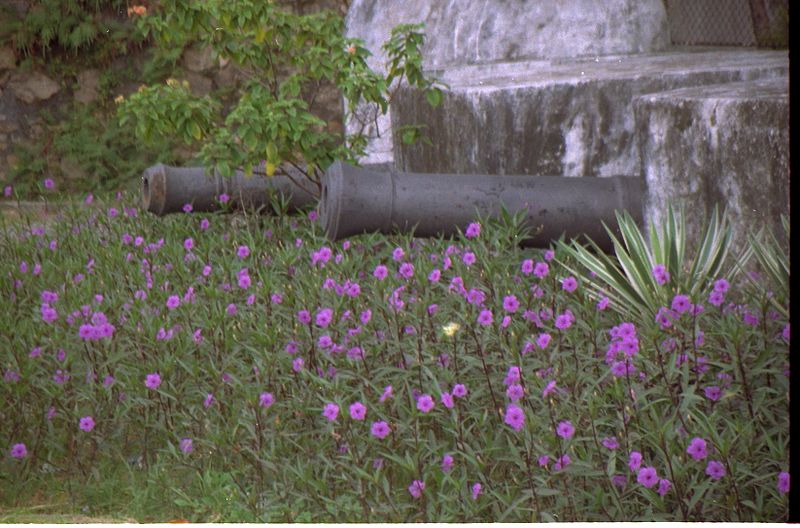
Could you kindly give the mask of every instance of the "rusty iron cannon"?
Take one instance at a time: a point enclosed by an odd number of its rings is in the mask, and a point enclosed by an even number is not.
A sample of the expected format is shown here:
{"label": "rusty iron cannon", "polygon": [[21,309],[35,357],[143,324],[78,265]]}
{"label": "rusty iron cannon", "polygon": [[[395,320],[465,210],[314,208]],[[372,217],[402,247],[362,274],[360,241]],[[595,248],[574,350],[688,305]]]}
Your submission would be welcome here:
{"label": "rusty iron cannon", "polygon": [[312,183],[298,170],[283,168],[285,175],[279,174],[268,177],[256,175],[248,177],[241,171],[236,171],[231,177],[224,177],[216,172],[207,171],[204,167],[176,167],[158,164],[145,170],[141,179],[141,196],[143,208],[159,216],[182,211],[185,204],[191,204],[194,212],[210,212],[221,208],[220,195],[226,194],[235,206],[257,209],[262,206],[269,206],[274,195],[278,195],[286,200],[289,210],[295,210],[315,204],[317,199]]}
{"label": "rusty iron cannon", "polygon": [[323,178],[319,209],[320,219],[328,237],[335,240],[366,232],[413,232],[415,236],[426,237],[455,234],[476,219],[476,215],[497,216],[503,207],[512,214],[524,209],[526,225],[532,229],[533,237],[521,242],[524,246],[547,247],[563,234],[567,239],[589,237],[605,251],[611,251],[614,247],[602,223],[617,230],[615,210],[627,210],[638,224],[642,226],[645,184],[641,178],[627,176],[573,178],[569,177],[407,173],[395,171],[379,172],[353,166],[337,161],[329,167]]}

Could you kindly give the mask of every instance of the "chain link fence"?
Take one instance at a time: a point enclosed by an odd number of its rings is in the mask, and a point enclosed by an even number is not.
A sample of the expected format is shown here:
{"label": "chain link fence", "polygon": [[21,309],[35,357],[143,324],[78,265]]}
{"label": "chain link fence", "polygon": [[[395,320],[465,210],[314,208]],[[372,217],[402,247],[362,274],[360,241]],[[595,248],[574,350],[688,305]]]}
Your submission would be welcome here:
{"label": "chain link fence", "polygon": [[685,46],[700,45],[731,46],[755,46],[786,47],[788,43],[788,0],[665,0],[669,23],[672,44]]}

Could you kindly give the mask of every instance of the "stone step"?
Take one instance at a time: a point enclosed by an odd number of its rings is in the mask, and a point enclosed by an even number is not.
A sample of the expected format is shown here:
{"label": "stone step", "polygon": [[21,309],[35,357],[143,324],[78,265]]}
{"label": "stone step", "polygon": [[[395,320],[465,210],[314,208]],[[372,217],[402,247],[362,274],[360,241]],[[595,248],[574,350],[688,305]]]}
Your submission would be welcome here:
{"label": "stone step", "polygon": [[734,229],[734,245],[742,249],[746,243],[744,232],[768,225],[780,239],[783,232],[780,221],[781,214],[790,215],[789,80],[785,77],[771,78],[685,88],[639,96],[634,102],[637,141],[642,170],[648,189],[644,215],[659,224],[668,203],[681,203],[686,208],[688,237],[695,240],[699,238],[703,222],[715,204],[727,207]]}
{"label": "stone step", "polygon": [[508,62],[451,68],[437,73],[448,86],[441,105],[434,109],[414,90],[401,89],[392,105],[393,127],[421,123],[432,142],[405,145],[395,137],[394,150],[396,168],[409,172],[594,176],[639,175],[646,179],[648,189],[644,218],[660,220],[668,202],[683,203],[691,215],[686,227],[693,242],[713,205],[728,206],[735,226],[735,245],[742,247],[745,229],[769,224],[778,229],[780,214],[789,214],[788,52],[728,48],[598,58],[583,60]]}
{"label": "stone step", "polygon": [[421,142],[410,146],[394,140],[395,164],[399,170],[420,172],[510,174],[562,174],[566,176],[604,176],[641,174],[641,163],[634,134],[633,104],[637,96],[685,87],[788,76],[788,52],[738,49],[707,49],[638,55],[597,57],[592,59],[508,62],[456,67],[436,72],[447,85],[442,104],[433,110],[421,95],[413,89],[400,88],[392,105],[391,115],[395,130],[403,125],[422,124],[432,144]]}

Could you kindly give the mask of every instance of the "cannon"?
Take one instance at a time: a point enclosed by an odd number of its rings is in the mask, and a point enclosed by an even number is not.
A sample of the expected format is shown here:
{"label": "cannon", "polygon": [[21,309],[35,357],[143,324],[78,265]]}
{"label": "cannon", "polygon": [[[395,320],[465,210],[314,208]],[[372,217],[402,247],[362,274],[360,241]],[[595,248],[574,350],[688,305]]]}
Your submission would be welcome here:
{"label": "cannon", "polygon": [[328,238],[335,240],[366,232],[413,232],[415,236],[424,237],[453,235],[476,219],[476,215],[495,216],[501,213],[503,207],[512,214],[524,209],[526,225],[532,228],[533,236],[520,242],[522,246],[547,247],[563,234],[567,239],[588,236],[604,251],[612,251],[613,244],[602,224],[618,229],[614,210],[627,210],[638,224],[642,226],[645,184],[641,178],[626,176],[573,178],[569,177],[407,173],[397,171],[379,172],[353,166],[337,161],[330,166],[323,177],[319,211],[320,219]]}
{"label": "cannon", "polygon": [[185,204],[191,204],[193,211],[208,212],[220,209],[221,205],[218,198],[222,194],[228,195],[233,203],[238,206],[256,209],[270,204],[272,196],[276,194],[286,199],[289,210],[296,210],[315,204],[317,199],[312,189],[312,185],[300,171],[290,168],[282,168],[288,175],[276,175],[269,177],[256,175],[248,177],[241,171],[237,171],[230,177],[224,177],[216,172],[211,173],[203,167],[175,167],[158,164],[144,170],[141,181],[141,196],[143,208],[159,216],[182,211]]}

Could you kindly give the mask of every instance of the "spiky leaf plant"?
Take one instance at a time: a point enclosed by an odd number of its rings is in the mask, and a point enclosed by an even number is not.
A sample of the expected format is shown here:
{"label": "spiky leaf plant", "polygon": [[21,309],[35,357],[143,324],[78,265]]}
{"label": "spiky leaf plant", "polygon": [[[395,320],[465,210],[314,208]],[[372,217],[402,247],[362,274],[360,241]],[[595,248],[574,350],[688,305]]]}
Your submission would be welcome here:
{"label": "spiky leaf plant", "polygon": [[[677,293],[689,295],[695,302],[719,278],[731,279],[738,269],[730,264],[732,231],[726,211],[720,214],[716,206],[704,230],[700,245],[692,257],[687,254],[686,226],[682,206],[676,211],[670,206],[659,230],[651,221],[648,241],[628,211],[616,212],[620,238],[604,223],[614,245],[614,255],[606,254],[591,240],[587,247],[574,242],[557,242],[562,254],[570,256],[585,269],[579,269],[567,260],[561,262],[574,273],[586,276],[586,269],[596,275],[586,281],[593,296],[609,298],[609,306],[619,313],[630,315],[647,313],[652,316]],[[661,284],[653,270],[658,264],[664,267],[666,280]],[[747,251],[738,260],[746,260],[750,257]]]}

